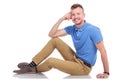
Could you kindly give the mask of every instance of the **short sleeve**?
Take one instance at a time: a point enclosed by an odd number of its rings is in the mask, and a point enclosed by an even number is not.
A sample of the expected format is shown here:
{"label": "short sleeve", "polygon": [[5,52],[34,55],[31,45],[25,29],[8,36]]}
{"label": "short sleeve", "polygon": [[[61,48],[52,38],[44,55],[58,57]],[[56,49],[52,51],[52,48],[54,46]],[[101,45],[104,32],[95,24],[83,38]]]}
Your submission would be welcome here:
{"label": "short sleeve", "polygon": [[90,32],[90,36],[93,41],[95,44],[99,42],[103,41],[103,37],[99,28],[97,27],[95,27],[91,29]]}
{"label": "short sleeve", "polygon": [[71,34],[73,29],[73,26],[68,26],[63,29],[68,33],[66,34]]}

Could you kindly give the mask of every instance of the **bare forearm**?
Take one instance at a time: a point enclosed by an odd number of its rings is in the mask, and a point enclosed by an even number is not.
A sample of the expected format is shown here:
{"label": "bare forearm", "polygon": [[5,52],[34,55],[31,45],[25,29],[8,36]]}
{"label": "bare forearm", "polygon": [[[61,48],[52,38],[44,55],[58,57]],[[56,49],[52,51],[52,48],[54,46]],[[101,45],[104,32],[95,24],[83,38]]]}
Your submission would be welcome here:
{"label": "bare forearm", "polygon": [[50,36],[54,35],[57,31],[60,24],[62,23],[63,19],[61,17],[52,28],[49,33],[49,37]]}
{"label": "bare forearm", "polygon": [[[62,23],[63,20],[70,20],[71,19],[71,12],[69,12],[63,16],[62,18],[59,19],[59,20],[56,22],[56,24],[52,27],[52,29],[50,30],[49,35],[50,37],[56,37],[57,35],[65,35],[66,33],[62,30],[63,32],[61,32],[60,30],[58,30],[59,25]],[[57,34],[57,32],[59,32],[59,34]],[[57,35],[55,35],[56,33]]]}
{"label": "bare forearm", "polygon": [[101,54],[102,63],[103,63],[104,72],[109,72],[109,65],[108,61],[107,54],[105,47],[103,43],[103,41],[102,41],[97,44],[96,45],[99,50]]}
{"label": "bare forearm", "polygon": [[101,54],[101,58],[103,65],[104,71],[101,75],[101,73],[97,74],[97,76],[95,77],[100,78],[107,78],[109,75],[109,64],[106,50],[104,46],[103,41],[102,41],[98,43],[97,42],[96,46],[99,50]]}
{"label": "bare forearm", "polygon": [[105,52],[103,55],[101,55],[102,60],[104,69],[104,72],[109,72],[109,65],[107,55]]}

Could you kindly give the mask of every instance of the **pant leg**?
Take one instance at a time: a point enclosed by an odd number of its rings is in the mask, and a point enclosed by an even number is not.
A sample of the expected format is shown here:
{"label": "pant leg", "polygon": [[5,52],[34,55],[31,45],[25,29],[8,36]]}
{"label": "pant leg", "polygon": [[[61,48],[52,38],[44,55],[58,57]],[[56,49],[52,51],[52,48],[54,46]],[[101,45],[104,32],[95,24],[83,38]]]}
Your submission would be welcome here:
{"label": "pant leg", "polygon": [[53,68],[57,69],[63,72],[73,75],[88,75],[90,72],[91,70],[92,69],[85,65],[84,64],[82,61],[75,58],[75,61],[62,60],[54,58],[48,58],[45,62],[37,66],[38,71],[42,72],[47,71],[48,71]]}
{"label": "pant leg", "polygon": [[[37,65],[37,70],[41,72],[47,71],[51,69],[51,68],[55,68],[69,74],[77,75],[81,75],[88,74],[90,71],[90,69],[85,66],[82,62],[76,59],[76,57],[74,57],[75,53],[69,46],[60,39],[58,38],[55,38],[51,39],[41,51],[34,57],[33,56],[33,60]],[[41,63],[41,62],[45,59],[52,53],[55,48],[59,51],[65,60],[55,59],[57,58],[50,58],[45,61],[45,62]],[[41,64],[39,64],[40,62]]]}
{"label": "pant leg", "polygon": [[45,59],[52,53],[55,48],[58,50],[65,60],[69,60],[72,61],[75,59],[73,57],[75,53],[69,46],[60,39],[58,38],[55,38],[51,39],[39,53],[32,58],[32,62],[33,60],[38,66],[39,64],[40,63]]}

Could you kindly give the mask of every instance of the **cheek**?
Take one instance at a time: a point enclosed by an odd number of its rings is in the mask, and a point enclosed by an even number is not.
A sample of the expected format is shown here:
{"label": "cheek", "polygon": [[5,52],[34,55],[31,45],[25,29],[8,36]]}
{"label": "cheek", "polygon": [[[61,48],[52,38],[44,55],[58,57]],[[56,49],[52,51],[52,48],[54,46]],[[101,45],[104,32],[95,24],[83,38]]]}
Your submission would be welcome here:
{"label": "cheek", "polygon": [[72,22],[75,18],[73,17],[71,17]]}
{"label": "cheek", "polygon": [[84,19],[85,17],[85,15],[83,15],[80,17]]}
{"label": "cheek", "polygon": [[74,19],[74,16],[71,16],[71,19]]}

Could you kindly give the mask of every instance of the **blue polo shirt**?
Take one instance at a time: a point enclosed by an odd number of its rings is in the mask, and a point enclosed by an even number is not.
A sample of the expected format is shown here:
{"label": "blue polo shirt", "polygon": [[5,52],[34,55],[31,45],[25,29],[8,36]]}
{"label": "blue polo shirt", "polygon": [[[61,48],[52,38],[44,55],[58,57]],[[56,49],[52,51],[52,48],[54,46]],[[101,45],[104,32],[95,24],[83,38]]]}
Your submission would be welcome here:
{"label": "blue polo shirt", "polygon": [[90,66],[93,66],[94,65],[96,61],[97,56],[96,52],[97,54],[97,46],[96,48],[95,44],[102,41],[103,39],[101,32],[99,28],[89,23],[85,22],[83,26],[81,28],[77,28],[76,25],[74,25],[68,26],[64,28],[68,35],[69,34],[70,34],[72,38],[73,42],[76,52],[76,54],[77,58],[78,58],[92,65]]}

